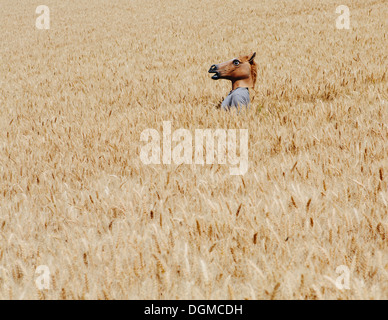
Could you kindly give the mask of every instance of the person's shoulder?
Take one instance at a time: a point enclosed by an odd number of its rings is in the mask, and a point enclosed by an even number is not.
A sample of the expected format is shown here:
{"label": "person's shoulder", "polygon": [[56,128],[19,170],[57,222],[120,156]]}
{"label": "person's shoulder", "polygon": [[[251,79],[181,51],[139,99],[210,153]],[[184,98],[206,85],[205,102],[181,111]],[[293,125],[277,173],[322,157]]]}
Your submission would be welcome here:
{"label": "person's shoulder", "polygon": [[234,93],[232,97],[232,101],[233,101],[235,105],[240,104],[245,104],[249,103],[249,92],[248,88],[238,88]]}

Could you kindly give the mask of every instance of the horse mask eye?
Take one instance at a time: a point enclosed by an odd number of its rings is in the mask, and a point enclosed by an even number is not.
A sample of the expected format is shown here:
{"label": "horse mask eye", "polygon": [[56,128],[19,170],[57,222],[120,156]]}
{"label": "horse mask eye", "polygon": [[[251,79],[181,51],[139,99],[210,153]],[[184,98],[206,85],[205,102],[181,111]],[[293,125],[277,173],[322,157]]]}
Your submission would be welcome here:
{"label": "horse mask eye", "polygon": [[238,60],[234,60],[233,63],[236,67],[237,66],[240,64],[240,61]]}

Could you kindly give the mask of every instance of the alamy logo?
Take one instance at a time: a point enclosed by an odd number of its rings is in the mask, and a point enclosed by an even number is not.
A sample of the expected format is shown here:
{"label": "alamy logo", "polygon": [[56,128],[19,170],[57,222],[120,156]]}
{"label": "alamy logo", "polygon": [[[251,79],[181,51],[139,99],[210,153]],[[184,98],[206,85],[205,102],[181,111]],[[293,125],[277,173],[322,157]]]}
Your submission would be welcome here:
{"label": "alamy logo", "polygon": [[[140,155],[141,161],[145,164],[171,164],[173,160],[175,164],[192,164],[194,159],[194,163],[199,165],[210,164],[229,164],[229,170],[231,175],[244,175],[248,169],[248,129],[196,129],[194,135],[194,140],[191,132],[187,129],[178,129],[172,132],[171,127],[171,121],[163,121],[162,145],[161,149],[161,136],[157,130],[153,129],[147,129],[142,132],[140,138],[141,142],[148,142],[141,148]],[[240,140],[239,157],[237,154],[237,131],[239,131]],[[206,144],[206,153],[204,156],[204,147]],[[194,141],[194,158],[193,155],[193,139]],[[176,143],[172,149],[172,142]],[[217,149],[214,148],[217,140]]]}
{"label": "alamy logo", "polygon": [[50,8],[44,5],[41,5],[36,8],[36,14],[40,14],[40,15],[36,20],[36,28],[42,30],[46,30],[50,29]]}
{"label": "alamy logo", "polygon": [[48,266],[44,265],[41,265],[37,267],[35,273],[39,275],[35,281],[35,283],[36,285],[39,290],[46,290],[50,288],[50,271]]}
{"label": "alamy logo", "polygon": [[350,289],[350,271],[348,267],[344,265],[341,265],[336,268],[336,273],[339,274],[340,274],[340,276],[336,278],[335,284],[338,289],[341,290],[345,289],[348,290]]}
{"label": "alamy logo", "polygon": [[337,18],[336,23],[336,28],[342,30],[340,29],[345,29],[349,30],[350,28],[350,12],[349,7],[348,7],[344,5],[341,5],[336,8],[336,13],[341,15]]}

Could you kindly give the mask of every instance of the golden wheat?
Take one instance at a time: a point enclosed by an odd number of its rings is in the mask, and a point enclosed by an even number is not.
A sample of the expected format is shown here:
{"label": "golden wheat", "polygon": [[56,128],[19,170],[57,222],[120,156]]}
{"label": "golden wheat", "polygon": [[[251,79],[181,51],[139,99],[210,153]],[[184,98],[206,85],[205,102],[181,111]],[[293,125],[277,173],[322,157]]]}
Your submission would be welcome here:
{"label": "golden wheat", "polygon": [[[351,15],[351,30],[336,30],[336,7],[342,4],[336,1],[246,1],[196,0],[102,1],[80,0],[73,4],[55,0],[47,0],[51,19],[50,31],[35,28],[36,4],[28,1],[1,0],[0,90],[0,299],[388,299],[388,85],[387,77],[388,7],[384,0],[347,1]],[[145,165],[140,160],[140,133],[149,127],[162,132],[163,121],[171,121],[173,129],[249,129],[249,171],[243,176],[231,176],[226,165]],[[255,98],[248,113],[238,116],[214,108],[230,89],[230,83],[211,81],[207,71],[211,64],[257,51],[258,79]],[[41,291],[36,284],[36,268],[41,265],[49,266],[50,287]],[[349,289],[340,290],[335,286],[338,266],[346,266],[350,270]]]}

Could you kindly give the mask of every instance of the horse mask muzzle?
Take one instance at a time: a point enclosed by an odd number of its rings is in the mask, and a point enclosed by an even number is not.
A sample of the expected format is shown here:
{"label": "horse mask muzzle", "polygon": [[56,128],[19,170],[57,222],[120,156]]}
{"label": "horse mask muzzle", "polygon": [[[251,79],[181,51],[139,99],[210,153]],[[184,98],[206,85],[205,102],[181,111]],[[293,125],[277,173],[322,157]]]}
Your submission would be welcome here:
{"label": "horse mask muzzle", "polygon": [[218,66],[214,64],[214,65],[211,66],[208,72],[209,73],[214,73],[214,75],[212,77],[213,80],[217,80],[220,79],[220,74],[218,70]]}

